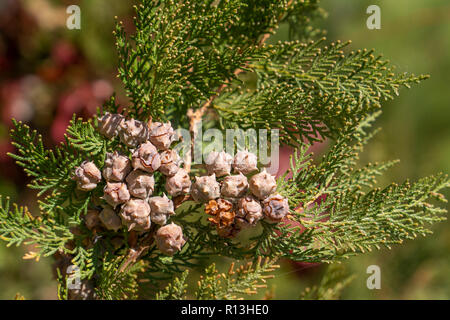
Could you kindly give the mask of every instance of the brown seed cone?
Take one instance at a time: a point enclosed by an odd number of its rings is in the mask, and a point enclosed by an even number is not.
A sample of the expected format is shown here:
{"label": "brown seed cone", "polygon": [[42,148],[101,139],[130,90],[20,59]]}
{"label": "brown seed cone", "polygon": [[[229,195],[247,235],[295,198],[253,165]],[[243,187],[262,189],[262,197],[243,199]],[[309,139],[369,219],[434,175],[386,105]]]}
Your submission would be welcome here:
{"label": "brown seed cone", "polygon": [[239,232],[241,231],[241,227],[237,224],[235,223],[233,224],[222,228],[218,227],[216,228],[218,235],[225,238],[232,238],[236,237]]}
{"label": "brown seed cone", "polygon": [[270,222],[280,222],[285,216],[289,214],[289,205],[287,199],[278,194],[273,194],[263,201],[263,211],[266,219]]}
{"label": "brown seed cone", "polygon": [[251,177],[249,185],[251,193],[261,200],[265,199],[267,197],[275,192],[277,187],[275,177],[268,173],[267,173],[265,169],[263,171]]}
{"label": "brown seed cone", "polygon": [[227,153],[223,151],[219,152],[214,151],[209,154],[205,160],[206,168],[210,175],[214,173],[217,177],[219,177],[230,174],[231,170],[231,164],[233,160],[232,156]]}
{"label": "brown seed cone", "polygon": [[73,179],[77,182],[77,189],[84,191],[90,191],[96,188],[97,184],[101,181],[101,173],[100,171],[93,162],[85,161],[79,166],[75,170],[75,174]]}
{"label": "brown seed cone", "polygon": [[131,163],[128,157],[121,155],[116,151],[113,153],[107,153],[106,156],[105,164],[103,168],[103,176],[107,182],[111,182],[115,181],[116,182],[120,182],[124,180],[127,175],[131,172],[132,168]]}
{"label": "brown seed cone", "polygon": [[179,155],[173,150],[165,150],[160,154],[161,164],[159,168],[159,171],[166,176],[172,176],[176,174],[179,169],[179,166],[181,162],[181,159]]}
{"label": "brown seed cone", "polygon": [[99,212],[100,211],[94,210],[88,210],[84,218],[85,223],[87,227],[87,228],[91,230],[100,225]]}
{"label": "brown seed cone", "polygon": [[120,127],[119,134],[121,141],[129,147],[136,147],[140,144],[148,140],[148,128],[146,124],[137,120],[133,119],[128,119],[130,120],[125,120],[120,123]]}
{"label": "brown seed cone", "polygon": [[216,179],[215,174],[211,174],[213,175],[200,177],[195,177],[195,181],[191,187],[191,195],[193,199],[197,202],[206,202],[216,199],[220,197],[220,186]]}
{"label": "brown seed cone", "polygon": [[149,173],[139,170],[134,170],[127,176],[126,180],[129,192],[134,197],[142,199],[146,199],[153,194],[155,183],[153,175]]}
{"label": "brown seed cone", "polygon": [[232,165],[235,172],[239,172],[244,174],[245,175],[246,175],[258,169],[257,164],[257,157],[256,155],[245,150],[246,151],[241,151],[237,152],[233,160],[233,164]]}
{"label": "brown seed cone", "polygon": [[139,148],[134,151],[132,157],[132,165],[134,169],[139,169],[151,173],[159,169],[161,162],[160,156],[155,146],[151,142],[147,142],[140,145]]}
{"label": "brown seed cone", "polygon": [[133,230],[141,232],[149,229],[151,225],[150,214],[151,209],[147,201],[140,199],[131,199],[122,206],[120,213],[123,225],[127,227],[129,231]]}
{"label": "brown seed cone", "polygon": [[182,228],[174,223],[172,223],[159,228],[155,235],[156,244],[159,250],[165,254],[171,256],[177,252],[181,250],[186,241],[183,236]]}
{"label": "brown seed cone", "polygon": [[177,173],[173,176],[166,179],[165,188],[168,193],[172,196],[175,197],[180,195],[189,193],[191,185],[191,183],[189,175],[185,169],[181,168],[180,168]]}
{"label": "brown seed cone", "polygon": [[165,225],[168,219],[171,215],[175,214],[174,207],[174,203],[165,195],[162,197],[153,197],[149,199],[149,204],[151,208],[151,220],[155,223],[161,225]]}
{"label": "brown seed cone", "polygon": [[121,182],[113,183],[108,182],[104,189],[104,194],[103,199],[114,208],[118,205],[122,204],[126,202],[130,199],[130,195],[128,190],[126,184]]}
{"label": "brown seed cone", "polygon": [[112,114],[108,112],[107,111],[104,115],[98,118],[98,130],[101,134],[110,139],[117,136],[119,132],[121,122],[125,120],[124,116],[123,116],[119,114]]}
{"label": "brown seed cone", "polygon": [[165,150],[169,148],[172,143],[176,139],[174,130],[172,127],[170,122],[166,123],[154,122],[150,126],[149,135],[149,139],[157,148],[161,150]]}
{"label": "brown seed cone", "polygon": [[119,230],[122,226],[122,222],[120,218],[113,208],[109,206],[106,206],[101,212],[99,216],[100,220],[105,227],[106,229],[115,231]]}
{"label": "brown seed cone", "polygon": [[229,176],[225,177],[222,183],[221,189],[221,193],[223,197],[232,198],[239,198],[243,196],[247,193],[249,184],[247,178],[241,173],[242,174],[231,176]]}
{"label": "brown seed cone", "polygon": [[205,213],[214,217],[208,218],[208,222],[209,221],[217,226],[217,227],[222,228],[227,227],[233,224],[235,217],[235,213],[233,204],[229,201],[224,199],[219,199],[217,200],[213,200],[209,201],[205,208]]}
{"label": "brown seed cone", "polygon": [[259,201],[252,196],[248,196],[241,198],[238,202],[238,208],[236,212],[236,224],[243,228],[253,226],[255,226],[259,220],[263,219],[263,214],[261,205]]}

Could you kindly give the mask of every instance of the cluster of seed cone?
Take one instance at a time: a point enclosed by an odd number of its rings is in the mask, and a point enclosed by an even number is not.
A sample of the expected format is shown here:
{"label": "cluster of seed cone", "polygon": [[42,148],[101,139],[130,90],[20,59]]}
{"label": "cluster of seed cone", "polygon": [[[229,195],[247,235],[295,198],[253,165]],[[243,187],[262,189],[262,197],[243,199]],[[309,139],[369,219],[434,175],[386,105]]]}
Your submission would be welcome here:
{"label": "cluster of seed cone", "polygon": [[165,194],[161,196],[153,196],[155,185],[154,173],[159,170],[165,177],[165,189],[172,198],[181,195],[189,193],[191,183],[188,173],[180,166],[181,160],[178,154],[170,148],[172,142],[176,140],[176,135],[170,123],[153,122],[148,124],[132,119],[126,119],[123,115],[106,113],[98,121],[98,131],[108,138],[119,136],[122,143],[129,147],[131,152],[131,157],[118,152],[108,153],[101,172],[93,162],[86,161],[76,168],[74,178],[77,182],[78,190],[87,191],[94,190],[103,178],[106,182],[104,189],[102,211],[89,211],[85,218],[86,225],[91,228],[100,222],[105,229],[117,231],[123,227],[138,232],[147,232],[153,223],[159,226],[155,234],[156,243],[159,249],[166,254],[171,255],[180,250],[185,243],[181,227],[173,223],[167,224],[168,219],[175,214],[173,201]]}
{"label": "cluster of seed cone", "polygon": [[[220,236],[230,238],[236,236],[243,228],[254,227],[262,219],[272,223],[280,222],[289,212],[288,200],[276,193],[277,184],[275,178],[264,169],[258,173],[254,174],[258,169],[256,155],[247,151],[238,151],[234,158],[223,151],[210,153],[205,159],[208,176],[196,177],[191,188],[191,196],[195,201],[206,203],[205,212],[211,216],[208,220],[215,225]],[[232,175],[232,171],[237,174]]]}

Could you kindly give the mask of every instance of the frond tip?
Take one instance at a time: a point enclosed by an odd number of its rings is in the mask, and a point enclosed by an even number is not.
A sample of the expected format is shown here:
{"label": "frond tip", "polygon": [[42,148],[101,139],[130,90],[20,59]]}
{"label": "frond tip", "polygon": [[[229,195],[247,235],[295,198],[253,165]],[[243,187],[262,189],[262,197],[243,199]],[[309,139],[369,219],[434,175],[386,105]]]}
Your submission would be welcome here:
{"label": "frond tip", "polygon": [[245,295],[252,295],[258,292],[254,289],[265,288],[266,280],[274,277],[271,273],[279,267],[273,259],[258,257],[257,261],[244,264],[237,268],[232,264],[227,273],[219,273],[214,264],[208,267],[205,271],[205,275],[200,277],[198,284],[198,288],[195,295],[197,299],[204,299],[225,300],[236,299],[240,296]]}

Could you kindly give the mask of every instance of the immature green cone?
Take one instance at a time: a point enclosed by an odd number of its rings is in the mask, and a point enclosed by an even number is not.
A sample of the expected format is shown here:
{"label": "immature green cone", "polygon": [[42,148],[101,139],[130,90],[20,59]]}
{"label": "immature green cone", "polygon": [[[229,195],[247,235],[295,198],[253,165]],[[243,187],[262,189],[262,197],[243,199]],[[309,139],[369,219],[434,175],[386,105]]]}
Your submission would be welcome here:
{"label": "immature green cone", "polygon": [[170,256],[174,255],[177,252],[181,250],[186,241],[183,236],[182,228],[174,223],[172,223],[159,228],[155,236],[156,244],[159,250],[163,253]]}
{"label": "immature green cone", "polygon": [[132,165],[134,169],[139,169],[147,172],[152,173],[159,169],[161,162],[160,156],[156,148],[152,143],[148,141],[148,142],[142,144],[133,152],[132,159]]}
{"label": "immature green cone", "polygon": [[215,174],[211,174],[213,175],[200,177],[195,177],[195,180],[191,187],[191,195],[194,200],[198,202],[206,202],[216,199],[220,197],[220,186],[216,179]]}
{"label": "immature green cone", "polygon": [[162,197],[153,197],[149,199],[149,203],[151,210],[151,218],[152,222],[161,225],[166,225],[167,221],[170,216],[175,214],[173,202],[165,195]]}
{"label": "immature green cone", "polygon": [[121,155],[116,151],[113,153],[107,153],[106,156],[105,164],[103,168],[103,176],[107,182],[120,182],[124,180],[126,176],[130,173],[132,169],[131,162],[127,156]]}
{"label": "immature green cone", "polygon": [[123,225],[125,225],[129,231],[133,230],[141,232],[149,229],[151,225],[150,214],[150,207],[147,201],[140,199],[131,199],[123,205],[120,212],[120,216],[122,220]]}
{"label": "immature green cone", "polygon": [[84,191],[90,191],[96,188],[98,183],[102,180],[102,175],[100,171],[93,162],[89,161],[84,161],[80,166],[75,169],[75,174],[73,178],[77,183],[77,189]]}

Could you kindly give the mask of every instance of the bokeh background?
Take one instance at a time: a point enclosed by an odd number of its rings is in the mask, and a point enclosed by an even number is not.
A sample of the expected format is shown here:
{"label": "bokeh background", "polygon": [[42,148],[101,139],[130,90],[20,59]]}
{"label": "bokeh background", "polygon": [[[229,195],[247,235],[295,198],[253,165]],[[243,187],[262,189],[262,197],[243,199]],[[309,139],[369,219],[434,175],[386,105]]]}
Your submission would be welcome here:
{"label": "bokeh background", "polygon": [[[8,139],[8,131],[13,117],[29,124],[43,134],[45,144],[50,147],[62,140],[66,126],[74,113],[87,118],[112,92],[117,91],[119,102],[126,103],[120,83],[115,77],[116,56],[112,34],[115,15],[124,19],[126,27],[131,30],[132,1],[112,0],[53,1],[49,0],[0,0],[0,194],[10,196],[13,201],[30,206],[32,211],[35,204],[35,193],[26,188],[27,177],[5,154],[13,150]],[[322,0],[322,6],[328,13],[328,18],[317,22],[317,26],[326,29],[328,40],[352,40],[351,49],[374,48],[388,58],[402,72],[431,74],[431,78],[410,90],[403,90],[396,100],[384,104],[384,113],[376,124],[384,129],[374,139],[361,158],[361,162],[401,158],[401,162],[380,181],[380,185],[412,179],[442,171],[450,172],[450,4],[448,0],[384,0]],[[344,265],[355,275],[355,279],[342,295],[343,299],[450,299],[450,222],[433,226],[434,234],[396,247],[349,259]],[[0,299],[12,299],[19,292],[28,299],[56,299],[56,282],[52,279],[50,258],[38,262],[22,259],[25,248],[8,248],[0,241]],[[323,266],[299,264],[283,261],[265,295],[278,299],[297,299],[304,287],[318,280],[323,272]],[[82,30],[68,30],[65,25],[67,16],[66,7],[77,3],[81,8]],[[381,266],[382,286],[380,290],[369,290],[366,286],[366,268],[373,264]],[[366,7],[375,3],[381,7],[381,30],[369,30],[366,26]],[[286,28],[281,27],[274,39],[286,39]],[[449,198],[450,194],[447,189],[444,194]]]}

